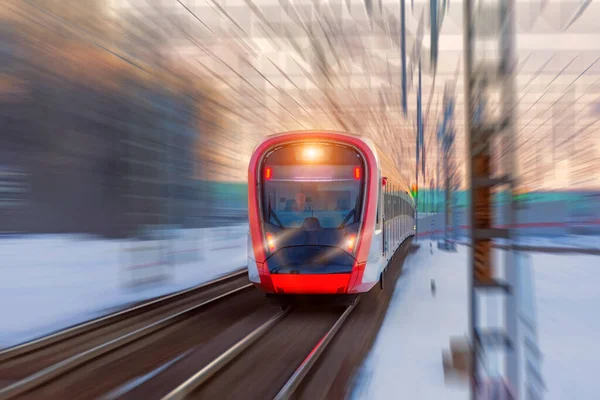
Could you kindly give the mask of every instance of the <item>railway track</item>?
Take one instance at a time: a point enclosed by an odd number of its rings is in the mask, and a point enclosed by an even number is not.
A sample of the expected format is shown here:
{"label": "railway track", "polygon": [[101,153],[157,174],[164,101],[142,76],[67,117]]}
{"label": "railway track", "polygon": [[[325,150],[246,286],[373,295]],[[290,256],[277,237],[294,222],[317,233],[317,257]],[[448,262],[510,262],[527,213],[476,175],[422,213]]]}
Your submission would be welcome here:
{"label": "railway track", "polygon": [[[241,270],[218,279],[171,295],[165,296],[101,318],[64,330],[46,337],[0,351],[0,399],[11,399],[43,387],[48,383],[92,361],[163,331],[167,331],[177,324],[229,298],[252,293],[245,270]],[[243,314],[248,311],[247,307],[240,310]]]}
{"label": "railway track", "polygon": [[[257,394],[259,398],[287,399],[293,395],[352,311],[357,303],[342,310],[299,310],[291,308],[281,311],[266,301],[258,292],[253,292],[259,295],[254,312],[249,312],[249,307],[233,316],[231,321],[238,321],[225,328],[221,326],[206,340],[200,340],[171,352],[171,361],[156,355],[158,367],[140,377],[140,370],[128,380],[123,375],[132,368],[134,364],[150,365],[144,358],[144,346],[137,343],[144,340],[135,331],[62,361],[17,382],[0,391],[0,399],[23,398],[63,398],[67,396],[76,398],[129,399],[152,399],[211,398],[215,395],[220,398],[239,398],[239,390],[245,391],[246,382],[258,379],[256,374],[264,376],[265,368],[255,369],[240,380],[237,376],[239,371],[244,371],[256,364],[257,359],[271,359],[275,353],[285,356],[273,364],[264,361],[259,364],[269,365],[271,378],[262,381],[253,391],[264,392],[265,396]],[[165,346],[176,344],[184,337],[192,337],[198,325],[184,323],[175,331],[164,326],[164,336],[153,343],[163,352]],[[220,309],[216,305],[214,315],[202,314],[203,319],[214,319],[230,308],[230,303],[224,303]],[[176,368],[185,361],[189,369]],[[162,320],[146,327],[163,325]],[[124,359],[128,359],[125,364],[117,365]],[[242,299],[241,303],[247,304],[249,299]],[[107,384],[105,377],[114,380]],[[160,372],[170,372],[161,377]],[[186,376],[190,377],[180,383]]]}
{"label": "railway track", "polygon": [[[189,398],[274,398],[278,400],[287,399],[294,395],[304,380],[355,307],[356,303],[342,310],[311,310],[289,309],[273,314],[249,333],[225,347],[211,358],[207,356],[206,351],[200,351],[196,354],[187,354],[185,358],[169,368],[169,370],[137,385],[127,384],[125,391],[119,390],[117,395],[104,397],[108,399],[119,398],[125,399],[154,398],[166,400]],[[190,376],[180,384],[173,388],[174,383],[183,376]]]}

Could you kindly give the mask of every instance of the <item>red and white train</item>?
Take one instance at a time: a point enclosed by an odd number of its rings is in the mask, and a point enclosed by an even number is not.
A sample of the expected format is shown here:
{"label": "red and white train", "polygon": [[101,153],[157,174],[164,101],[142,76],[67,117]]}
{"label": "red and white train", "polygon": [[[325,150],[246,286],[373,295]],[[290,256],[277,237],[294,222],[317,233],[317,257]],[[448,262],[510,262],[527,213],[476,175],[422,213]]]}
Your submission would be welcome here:
{"label": "red and white train", "polygon": [[383,287],[383,276],[390,259],[405,239],[415,234],[415,207],[409,188],[389,158],[368,139],[357,136],[327,131],[297,131],[268,136],[256,149],[250,161],[248,180],[249,217],[248,262],[249,280],[265,293],[277,295],[356,294],[368,291],[378,283]]}

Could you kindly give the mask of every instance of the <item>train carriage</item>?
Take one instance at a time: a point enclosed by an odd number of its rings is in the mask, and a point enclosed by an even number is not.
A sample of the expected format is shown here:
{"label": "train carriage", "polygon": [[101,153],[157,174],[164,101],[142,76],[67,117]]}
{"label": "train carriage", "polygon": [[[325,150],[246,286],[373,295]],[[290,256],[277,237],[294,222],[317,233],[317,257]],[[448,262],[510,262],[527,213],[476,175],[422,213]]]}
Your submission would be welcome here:
{"label": "train carriage", "polygon": [[256,149],[252,156],[249,167],[248,204],[250,232],[248,238],[248,266],[249,280],[267,294],[287,295],[310,294],[355,294],[368,291],[383,280],[384,272],[393,254],[406,238],[415,234],[414,203],[408,187],[388,157],[368,139],[338,132],[320,131],[303,131],[282,133],[267,137]]}

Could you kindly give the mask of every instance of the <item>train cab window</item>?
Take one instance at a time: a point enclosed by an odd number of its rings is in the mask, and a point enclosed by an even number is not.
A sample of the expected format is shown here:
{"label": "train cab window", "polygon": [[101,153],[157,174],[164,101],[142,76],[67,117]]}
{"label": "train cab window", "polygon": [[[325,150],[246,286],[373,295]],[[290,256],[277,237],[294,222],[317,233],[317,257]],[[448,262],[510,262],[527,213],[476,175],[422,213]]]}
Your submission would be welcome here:
{"label": "train cab window", "polygon": [[[379,185],[379,187],[377,191],[377,218],[375,222],[375,226],[377,230],[381,221],[381,185]],[[381,179],[382,178],[378,179],[381,180]]]}
{"label": "train cab window", "polygon": [[270,153],[264,162],[263,173],[264,182],[263,186],[262,205],[264,222],[279,229],[293,228],[318,229],[341,229],[361,221],[364,178],[364,163],[360,155],[351,148],[334,145],[316,144],[314,145],[296,145],[284,147]]}

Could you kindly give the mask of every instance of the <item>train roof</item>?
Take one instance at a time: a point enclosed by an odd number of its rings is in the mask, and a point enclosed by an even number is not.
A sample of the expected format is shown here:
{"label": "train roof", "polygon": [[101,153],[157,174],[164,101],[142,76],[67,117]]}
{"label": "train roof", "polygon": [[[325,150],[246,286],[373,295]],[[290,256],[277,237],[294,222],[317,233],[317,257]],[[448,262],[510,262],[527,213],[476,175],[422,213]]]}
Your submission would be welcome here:
{"label": "train roof", "polygon": [[375,155],[379,164],[380,160],[379,159],[379,154],[381,153],[370,139],[364,136],[357,134],[333,130],[316,130],[301,130],[281,132],[272,134],[266,135],[260,143],[256,146],[255,150],[264,142],[271,139],[275,137],[288,136],[301,136],[302,134],[317,133],[328,133],[351,137],[355,139],[358,139],[367,145],[372,151]]}
{"label": "train roof", "polygon": [[405,182],[400,172],[396,166],[396,164],[378,145],[373,145],[377,150],[379,157],[382,174],[390,176],[394,176],[396,181],[400,184],[405,191],[410,195],[410,190],[409,183]]}
{"label": "train roof", "polygon": [[292,137],[310,133],[333,133],[338,135],[352,137],[361,141],[370,148],[375,156],[384,176],[392,177],[393,175],[395,181],[399,182],[405,191],[412,197],[408,183],[404,181],[396,165],[386,153],[369,138],[359,134],[345,132],[332,130],[301,130],[281,132],[266,135],[260,143],[256,146],[255,151],[262,143],[275,137],[288,136]]}

